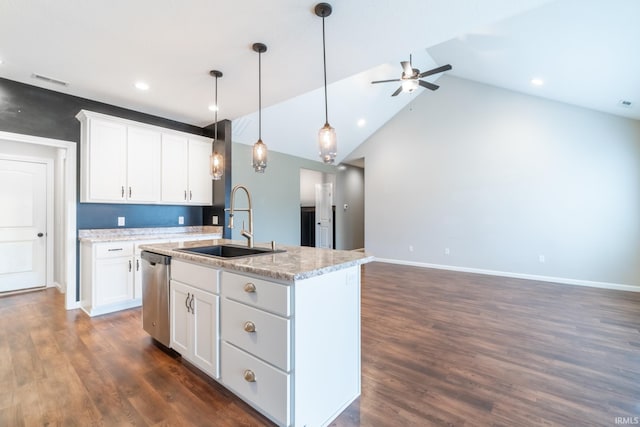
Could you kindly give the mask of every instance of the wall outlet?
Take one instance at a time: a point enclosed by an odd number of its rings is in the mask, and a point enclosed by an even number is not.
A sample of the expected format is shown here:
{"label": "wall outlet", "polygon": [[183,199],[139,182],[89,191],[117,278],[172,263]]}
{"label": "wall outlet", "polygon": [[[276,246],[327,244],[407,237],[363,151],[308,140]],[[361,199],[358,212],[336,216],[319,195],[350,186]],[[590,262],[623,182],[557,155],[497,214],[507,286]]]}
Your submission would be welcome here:
{"label": "wall outlet", "polygon": [[125,217],[117,217],[117,225],[121,227],[125,226]]}
{"label": "wall outlet", "polygon": [[408,252],[413,252],[414,248],[413,245],[409,245],[408,250],[410,251]]}
{"label": "wall outlet", "polygon": [[212,225],[218,225],[218,216],[212,216]]}
{"label": "wall outlet", "polygon": [[546,262],[545,255],[539,255],[539,261],[540,263],[544,263]]}
{"label": "wall outlet", "polygon": [[184,216],[179,216],[178,219],[178,223],[179,225],[183,225],[184,223]]}
{"label": "wall outlet", "polygon": [[450,248],[445,248],[444,250],[444,254],[446,255],[450,255]]}

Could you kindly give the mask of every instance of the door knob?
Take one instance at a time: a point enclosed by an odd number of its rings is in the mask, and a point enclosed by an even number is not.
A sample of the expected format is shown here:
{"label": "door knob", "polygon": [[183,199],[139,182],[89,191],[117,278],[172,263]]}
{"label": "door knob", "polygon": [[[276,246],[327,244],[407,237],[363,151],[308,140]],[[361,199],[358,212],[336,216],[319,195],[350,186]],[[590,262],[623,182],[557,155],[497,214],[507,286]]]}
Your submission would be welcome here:
{"label": "door knob", "polygon": [[40,233],[37,234],[37,237],[43,237],[44,235],[44,234],[40,232]]}

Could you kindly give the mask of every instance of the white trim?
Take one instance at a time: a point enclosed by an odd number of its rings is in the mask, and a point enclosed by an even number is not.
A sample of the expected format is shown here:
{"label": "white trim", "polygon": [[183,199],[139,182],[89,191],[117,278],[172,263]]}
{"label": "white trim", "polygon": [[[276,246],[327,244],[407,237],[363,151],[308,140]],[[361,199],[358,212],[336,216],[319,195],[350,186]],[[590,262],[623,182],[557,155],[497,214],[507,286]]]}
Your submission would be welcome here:
{"label": "white trim", "polygon": [[427,268],[455,271],[497,276],[523,279],[556,283],[597,288],[636,292],[640,292],[640,285],[616,284],[617,283],[602,282],[565,278],[538,275],[482,269],[448,265],[434,264],[410,261],[380,258],[376,257],[375,261],[387,263]]}
{"label": "white trim", "polygon": [[77,144],[73,142],[27,135],[0,131],[0,139],[12,142],[17,142],[26,143],[58,148],[64,150],[66,159],[65,166],[65,180],[63,192],[64,216],[64,223],[62,236],[64,236],[64,249],[66,268],[65,281],[67,285],[58,288],[66,287],[66,309],[73,309],[78,307],[78,302],[76,302],[76,286],[77,282],[76,273],[77,222],[76,220],[77,200],[76,196],[77,188]]}

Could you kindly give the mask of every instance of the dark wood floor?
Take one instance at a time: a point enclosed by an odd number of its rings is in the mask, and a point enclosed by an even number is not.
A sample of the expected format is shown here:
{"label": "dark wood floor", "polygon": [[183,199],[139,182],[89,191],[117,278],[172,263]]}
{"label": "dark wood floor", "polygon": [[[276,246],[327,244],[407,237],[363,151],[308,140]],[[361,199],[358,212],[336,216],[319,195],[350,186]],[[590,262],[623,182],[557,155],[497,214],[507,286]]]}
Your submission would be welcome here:
{"label": "dark wood floor", "polygon": [[[333,426],[423,426],[428,425],[477,426],[616,426],[616,417],[640,417],[640,293],[621,292],[376,263],[363,267],[362,306],[362,396],[334,421]],[[140,309],[136,309],[91,319],[78,310],[64,311],[64,296],[51,290],[0,298],[0,426],[88,425],[189,426],[263,426],[271,423],[223,388],[181,364],[180,359],[159,350],[141,328]]]}

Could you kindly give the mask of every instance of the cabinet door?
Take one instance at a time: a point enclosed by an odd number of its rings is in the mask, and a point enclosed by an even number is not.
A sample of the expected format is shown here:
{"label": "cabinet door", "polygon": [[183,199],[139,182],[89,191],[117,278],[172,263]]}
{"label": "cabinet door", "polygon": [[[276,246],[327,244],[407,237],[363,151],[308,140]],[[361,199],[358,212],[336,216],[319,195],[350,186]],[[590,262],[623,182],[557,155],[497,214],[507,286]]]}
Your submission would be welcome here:
{"label": "cabinet door", "polygon": [[212,145],[209,141],[193,140],[189,140],[188,164],[189,188],[189,203],[203,205],[212,205],[212,180],[209,171],[209,160],[212,149]]}
{"label": "cabinet door", "polygon": [[119,202],[125,200],[127,152],[127,134],[125,125],[96,119],[89,119],[89,142],[86,148],[88,152],[88,184],[88,200],[93,201],[115,201]]}
{"label": "cabinet door", "polygon": [[128,126],[127,131],[127,181],[126,196],[129,201],[142,202],[156,202],[160,200],[161,196],[161,136],[160,132],[132,126]]}
{"label": "cabinet door", "polygon": [[170,329],[171,334],[170,339],[170,347],[188,359],[190,347],[190,332],[191,328],[190,324],[194,321],[190,311],[189,305],[192,294],[192,288],[177,281],[171,281],[170,285],[171,303],[170,320],[171,324]]}
{"label": "cabinet door", "polygon": [[162,184],[161,189],[161,198],[163,202],[170,203],[184,204],[188,202],[188,139],[177,136],[166,134],[162,134],[162,161],[161,180]]}
{"label": "cabinet door", "polygon": [[218,324],[219,296],[193,288],[192,291],[195,295],[193,307],[193,314],[194,318],[193,329],[193,343],[192,363],[210,376],[217,378],[219,377],[219,331]]}
{"label": "cabinet door", "polygon": [[113,258],[97,259],[95,262],[95,302],[96,306],[100,306],[115,303],[128,301],[133,299],[133,262],[131,257],[115,257]]}

